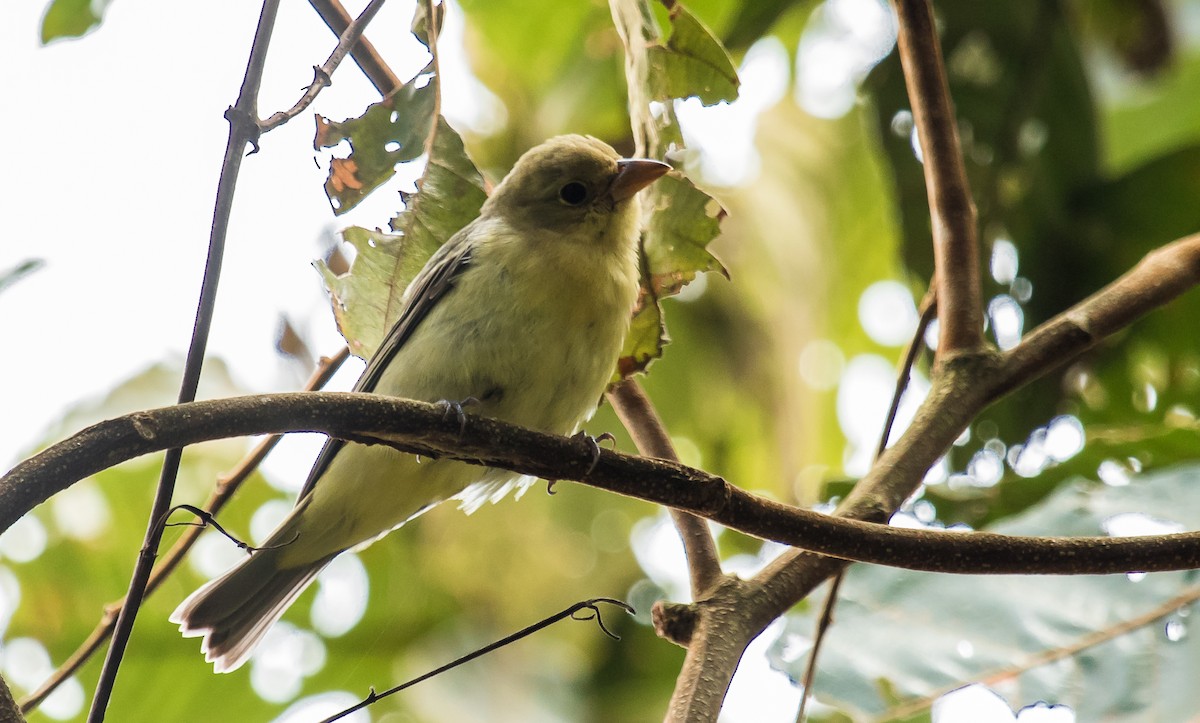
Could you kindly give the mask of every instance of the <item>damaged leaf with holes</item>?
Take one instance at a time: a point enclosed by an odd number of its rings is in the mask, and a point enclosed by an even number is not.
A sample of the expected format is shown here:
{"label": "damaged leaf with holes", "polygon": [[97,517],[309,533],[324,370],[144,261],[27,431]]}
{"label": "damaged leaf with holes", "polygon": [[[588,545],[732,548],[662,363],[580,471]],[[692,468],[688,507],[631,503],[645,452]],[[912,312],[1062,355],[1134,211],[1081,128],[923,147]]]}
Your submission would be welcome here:
{"label": "damaged leaf with holes", "polygon": [[695,187],[688,179],[676,174],[671,174],[660,179],[647,193],[646,202],[653,210],[645,235],[643,252],[655,294],[660,297],[674,295],[700,272],[716,271],[728,276],[726,269],[707,247],[720,233],[720,223],[726,213],[711,196]]}
{"label": "damaged leaf with holes", "polygon": [[335,214],[342,215],[359,204],[364,198],[394,175],[396,164],[414,161],[425,153],[426,141],[433,125],[438,89],[428,67],[411,81],[402,86],[384,100],[369,106],[361,116],[337,122],[318,115],[314,149],[331,148],[345,141],[352,148],[348,156],[332,158],[325,190]]}
{"label": "damaged leaf with holes", "polygon": [[372,355],[402,310],[404,291],[434,252],[454,234],[477,216],[485,198],[483,178],[467,156],[460,136],[439,116],[424,175],[417,183],[419,192],[405,195],[406,208],[391,221],[393,234],[357,227],[346,228],[343,239],[355,248],[356,256],[348,272],[336,275],[323,261],[316,264],[330,293],[335,319],[353,354],[365,359]]}
{"label": "damaged leaf with holes", "polygon": [[677,98],[697,97],[707,107],[723,101],[731,102],[737,98],[740,83],[735,66],[724,47],[711,31],[683,5],[676,3],[670,9],[671,32],[666,43],[652,46],[648,52],[650,67],[649,81],[653,95],[662,101]]}
{"label": "damaged leaf with holes", "polygon": [[642,290],[629,333],[618,361],[618,375],[623,378],[646,370],[651,363],[662,355],[662,350],[669,341],[659,303],[660,299],[677,293],[700,272],[717,271],[728,277],[726,269],[707,247],[719,234],[724,211],[712,197],[697,188],[679,172],[672,172],[651,185],[643,195],[648,219],[642,242]]}

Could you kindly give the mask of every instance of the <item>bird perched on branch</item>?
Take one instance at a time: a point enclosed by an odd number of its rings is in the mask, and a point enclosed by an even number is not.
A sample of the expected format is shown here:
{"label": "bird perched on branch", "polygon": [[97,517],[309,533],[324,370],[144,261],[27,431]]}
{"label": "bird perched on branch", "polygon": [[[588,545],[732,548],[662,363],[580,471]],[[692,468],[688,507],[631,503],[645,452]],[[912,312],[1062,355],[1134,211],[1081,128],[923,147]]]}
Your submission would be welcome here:
{"label": "bird perched on branch", "polygon": [[[591,416],[608,383],[628,329],[639,286],[638,241],[641,215],[636,193],[670,170],[666,164],[647,159],[623,159],[608,145],[591,137],[555,137],[524,154],[482,207],[478,217],[453,236],[429,260],[405,292],[403,309],[353,389],[426,401],[471,401],[471,411],[551,433],[572,434]],[[510,472],[448,460],[423,459],[382,446],[363,446],[330,439],[320,453],[292,512],[251,555],[186,598],[171,616],[186,637],[203,636],[202,651],[218,673],[238,669],[271,626],[324,567],[339,553],[381,536],[444,500],[457,497],[469,509],[488,499],[498,499],[516,484],[533,481]]]}

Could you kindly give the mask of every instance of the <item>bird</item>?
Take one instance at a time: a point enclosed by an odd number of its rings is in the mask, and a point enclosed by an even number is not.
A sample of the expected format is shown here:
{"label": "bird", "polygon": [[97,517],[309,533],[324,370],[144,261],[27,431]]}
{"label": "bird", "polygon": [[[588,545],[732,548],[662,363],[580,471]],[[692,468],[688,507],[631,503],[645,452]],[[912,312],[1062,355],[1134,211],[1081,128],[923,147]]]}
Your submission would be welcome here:
{"label": "bird", "polygon": [[[471,412],[553,434],[573,435],[595,411],[612,377],[639,293],[640,191],[671,170],[667,164],[646,158],[622,158],[611,146],[591,136],[567,135],[553,138],[525,152],[484,203],[478,216],[439,247],[405,290],[399,314],[355,385],[353,390],[433,402],[470,404]],[[445,500],[458,499],[468,511],[535,480],[504,470],[408,454],[383,446],[342,442],[331,438],[320,452],[290,514],[247,557],[188,596],[169,617],[185,637],[204,637],[200,648],[217,673],[239,669],[271,627],[317,575],[338,554],[376,540]]]}

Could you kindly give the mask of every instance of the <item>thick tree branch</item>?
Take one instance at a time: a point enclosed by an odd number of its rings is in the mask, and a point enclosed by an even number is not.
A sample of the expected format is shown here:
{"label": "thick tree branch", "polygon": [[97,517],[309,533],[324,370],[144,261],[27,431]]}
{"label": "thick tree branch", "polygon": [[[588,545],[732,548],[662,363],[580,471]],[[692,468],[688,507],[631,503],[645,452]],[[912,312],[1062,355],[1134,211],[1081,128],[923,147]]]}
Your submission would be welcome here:
{"label": "thick tree branch", "polygon": [[1005,394],[1071,359],[1110,335],[1125,328],[1150,310],[1168,303],[1200,282],[1200,234],[1193,234],[1151,251],[1132,269],[1114,282],[1066,312],[1057,316],[1033,331],[1017,346],[1007,353],[1002,364],[1003,376],[996,385],[995,394]]}
{"label": "thick tree branch", "polygon": [[692,512],[751,535],[841,558],[935,572],[1002,574],[1095,574],[1200,568],[1200,533],[1123,538],[1099,537],[1054,538],[906,529],[831,517],[760,498],[726,483],[724,479],[675,463],[602,450],[593,468],[594,448],[579,439],[553,436],[495,420],[471,416],[464,430],[437,405],[370,394],[316,392],[273,394],[198,402],[139,412],[96,424],[18,465],[0,480],[0,532],[38,503],[80,479],[136,456],[218,438],[295,431],[319,431],[355,442],[381,444],[427,456],[450,458],[554,479],[573,480],[616,493]]}
{"label": "thick tree branch", "polygon": [[940,336],[938,350],[939,358],[965,351],[975,351],[983,347],[983,317],[977,234],[977,214],[968,183],[953,105],[950,96],[931,0],[892,0],[899,21],[898,48],[920,143],[931,216],[939,311]]}
{"label": "thick tree branch", "polygon": [[[941,332],[933,389],[913,423],[895,446],[887,451],[840,508],[837,514],[864,519],[884,519],[918,488],[926,470],[980,411],[1003,395],[1066,362],[1116,330],[1196,284],[1200,277],[1196,237],[1189,237],[1152,254],[1126,276],[1030,335],[1022,344],[1004,356],[986,351],[983,341],[975,209],[968,188],[938,40],[928,0],[895,0],[900,23],[900,53],[920,138],[932,218]],[[764,584],[735,600],[747,614],[769,612],[766,621],[785,612],[824,579],[842,569],[846,563],[796,550],[782,555],[755,578]],[[719,688],[731,678],[738,660],[709,660],[707,669],[693,672],[692,678],[708,680],[707,688]],[[716,720],[719,703],[702,711],[696,720]],[[746,641],[761,632],[760,628],[748,630]]]}
{"label": "thick tree branch", "polygon": [[[1200,283],[1200,235],[1192,235],[1150,253],[1138,266],[1109,286],[1035,330],[1019,345],[1004,356],[986,352],[966,354],[945,361],[934,378],[933,388],[911,424],[896,444],[886,450],[866,477],[861,480],[836,514],[861,519],[884,520],[918,488],[927,470],[961,432],[984,408],[1009,392],[1063,364],[1136,319]],[[802,550],[788,551],[772,562],[754,579],[761,584],[736,601],[742,610],[765,614],[763,626],[786,611],[846,564],[843,560],[818,556]],[[737,660],[715,660],[706,670],[695,672],[694,677],[723,681],[736,670]]]}
{"label": "thick tree branch", "polygon": [[5,680],[0,676],[0,723],[25,723],[25,719],[17,705]]}
{"label": "thick tree branch", "polygon": [[[616,385],[609,393],[608,398],[619,418],[632,437],[642,455],[676,462],[680,461],[667,432],[651,402],[635,379],[627,379]],[[687,558],[693,599],[700,599],[718,583],[722,576],[720,561],[715,542],[706,522],[700,517],[672,508],[671,514],[682,540]]]}

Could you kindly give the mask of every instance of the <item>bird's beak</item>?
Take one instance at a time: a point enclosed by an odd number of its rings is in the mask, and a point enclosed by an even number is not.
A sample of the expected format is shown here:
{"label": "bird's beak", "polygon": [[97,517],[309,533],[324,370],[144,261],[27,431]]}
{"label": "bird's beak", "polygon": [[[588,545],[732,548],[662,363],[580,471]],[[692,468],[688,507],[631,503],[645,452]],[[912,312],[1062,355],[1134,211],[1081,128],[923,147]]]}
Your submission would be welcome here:
{"label": "bird's beak", "polygon": [[619,202],[629,198],[668,172],[671,168],[668,164],[655,160],[639,159],[622,159],[617,162],[618,170],[609,189],[609,193],[614,201]]}

